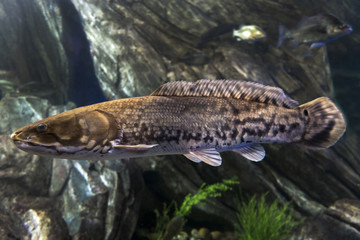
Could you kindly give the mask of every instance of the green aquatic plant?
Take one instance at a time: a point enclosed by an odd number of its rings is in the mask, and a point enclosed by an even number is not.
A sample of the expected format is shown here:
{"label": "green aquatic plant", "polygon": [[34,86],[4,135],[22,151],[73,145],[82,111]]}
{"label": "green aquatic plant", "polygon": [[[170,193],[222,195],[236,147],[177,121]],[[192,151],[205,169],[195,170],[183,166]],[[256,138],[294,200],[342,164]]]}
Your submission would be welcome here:
{"label": "green aquatic plant", "polygon": [[226,179],[221,182],[210,185],[202,184],[196,194],[187,194],[179,209],[176,202],[172,201],[169,205],[164,204],[162,212],[156,209],[155,211],[156,217],[156,221],[155,232],[152,239],[157,240],[166,240],[171,239],[180,232],[186,220],[186,218],[191,212],[193,206],[202,204],[211,203],[211,198],[220,197],[223,192],[231,190],[233,185],[240,184],[236,179]]}
{"label": "green aquatic plant", "polygon": [[208,198],[214,198],[219,197],[223,194],[221,193],[230,190],[232,190],[232,185],[240,184],[237,180],[233,179],[225,179],[227,180],[223,180],[221,183],[217,183],[210,185],[202,184],[200,188],[196,194],[192,195],[191,193],[187,195],[182,203],[181,207],[178,209],[176,209],[175,215],[177,216],[181,216],[185,217],[190,214],[191,210],[194,205],[197,205],[207,203],[211,203],[211,200]]}
{"label": "green aquatic plant", "polygon": [[169,223],[171,219],[170,215],[171,209],[175,207],[176,209],[176,203],[177,202],[173,201],[168,205],[165,202],[163,205],[162,213],[157,209],[154,210],[156,217],[156,225],[154,231],[154,235],[153,233],[152,239],[156,240],[160,240],[163,239],[163,236],[166,230],[166,228]]}
{"label": "green aquatic plant", "polygon": [[239,240],[281,240],[288,236],[299,223],[293,217],[293,210],[289,207],[290,201],[281,207],[276,199],[271,205],[266,203],[266,194],[264,194],[259,198],[253,196],[248,202],[236,200],[237,214],[237,218],[238,222],[234,224],[236,230],[238,234]]}

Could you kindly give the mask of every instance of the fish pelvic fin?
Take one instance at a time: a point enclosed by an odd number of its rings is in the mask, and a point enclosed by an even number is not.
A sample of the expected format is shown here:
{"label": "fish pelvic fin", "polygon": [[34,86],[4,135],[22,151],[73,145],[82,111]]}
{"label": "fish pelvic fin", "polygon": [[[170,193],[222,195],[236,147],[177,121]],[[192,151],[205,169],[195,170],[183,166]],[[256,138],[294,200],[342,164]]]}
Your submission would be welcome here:
{"label": "fish pelvic fin", "polygon": [[308,124],[307,122],[305,133],[303,137],[302,143],[309,147],[318,148],[327,148],[335,144],[341,137],[344,133],[346,129],[346,124],[344,116],[334,103],[329,98],[325,97],[321,97],[314,100],[299,106],[305,118],[308,118]]}
{"label": "fish pelvic fin", "polygon": [[241,155],[247,159],[256,162],[258,162],[263,160],[265,156],[265,151],[262,145],[253,143],[255,144],[246,145],[236,149],[231,150]]}
{"label": "fish pelvic fin", "polygon": [[190,152],[183,155],[192,161],[199,163],[200,162],[204,162],[212,166],[214,166],[216,167],[221,165],[222,163],[222,159],[219,153],[216,149],[212,148],[214,149],[203,149],[195,151]]}

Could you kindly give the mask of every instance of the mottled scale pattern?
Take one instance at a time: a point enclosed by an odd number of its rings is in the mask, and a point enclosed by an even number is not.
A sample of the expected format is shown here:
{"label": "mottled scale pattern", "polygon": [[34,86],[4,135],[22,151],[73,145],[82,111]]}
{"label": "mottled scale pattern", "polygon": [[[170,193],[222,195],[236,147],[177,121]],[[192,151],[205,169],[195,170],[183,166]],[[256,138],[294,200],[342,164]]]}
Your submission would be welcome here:
{"label": "mottled scale pattern", "polygon": [[[67,157],[71,159],[115,159],[119,157],[133,157],[172,154],[184,154],[188,156],[194,152],[203,153],[208,152],[211,156],[202,160],[215,167],[222,163],[218,152],[227,151],[233,151],[238,152],[250,160],[257,161],[261,160],[265,153],[260,145],[251,143],[294,142],[302,143],[312,147],[328,147],[334,144],[343,134],[346,128],[346,123],[342,114],[331,100],[325,97],[321,97],[310,102],[298,106],[297,102],[287,97],[281,89],[248,82],[236,81],[220,81],[200,80],[194,83],[182,82],[169,83],[162,86],[150,96],[123,99],[111,101],[78,108],[38,121],[15,131],[11,136],[15,144],[20,148],[33,153],[45,155]],[[255,152],[261,158],[250,156],[249,152],[239,151],[245,148]],[[191,156],[191,160],[199,161],[198,157]]]}
{"label": "mottled scale pattern", "polygon": [[230,98],[204,97],[180,97],[149,96],[127,99],[117,100],[103,104],[93,105],[114,116],[123,129],[121,144],[129,145],[146,144],[160,144],[165,152],[184,152],[184,149],[194,149],[214,147],[219,151],[225,151],[230,150],[240,144],[254,142],[295,142],[300,141],[305,128],[305,119],[299,110],[257,102],[251,102]]}
{"label": "mottled scale pattern", "polygon": [[194,82],[179,81],[167,83],[161,86],[150,95],[155,96],[192,96],[215,97],[220,97],[240,99],[242,100],[258,102],[270,104],[287,108],[295,108],[299,106],[298,102],[285,95],[282,89],[276,87],[266,86],[258,83],[235,80],[209,80],[204,79]]}

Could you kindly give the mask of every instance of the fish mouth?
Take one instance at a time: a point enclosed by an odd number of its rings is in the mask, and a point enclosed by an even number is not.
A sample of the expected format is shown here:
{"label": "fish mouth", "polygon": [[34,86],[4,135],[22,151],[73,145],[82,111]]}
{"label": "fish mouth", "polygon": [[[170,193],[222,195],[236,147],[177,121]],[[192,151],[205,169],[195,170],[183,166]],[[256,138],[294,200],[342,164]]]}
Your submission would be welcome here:
{"label": "fish mouth", "polygon": [[19,132],[17,131],[15,132],[13,132],[10,136],[11,140],[15,141],[13,142],[17,141],[21,141],[22,140],[18,138],[20,137],[17,136],[19,136]]}
{"label": "fish mouth", "polygon": [[353,30],[353,28],[349,25],[348,25],[343,29],[344,33],[351,33]]}
{"label": "fish mouth", "polygon": [[17,131],[13,132],[10,136],[10,139],[16,144],[14,145],[18,145],[22,143],[31,143],[30,141],[31,137],[28,137],[26,140],[23,136],[22,138],[21,136],[23,132],[21,131]]}
{"label": "fish mouth", "polygon": [[33,147],[44,147],[39,144],[34,143],[26,140],[12,139],[14,144],[18,147],[22,149]]}
{"label": "fish mouth", "polygon": [[78,147],[80,148],[74,147],[66,147],[55,144],[48,144],[48,145],[37,143],[33,141],[29,140],[20,139],[15,135],[14,137],[12,133],[11,138],[16,147],[17,147],[22,150],[29,153],[38,155],[43,156],[55,157],[58,156],[66,156],[64,155],[72,156],[72,158],[74,158],[77,152],[83,150],[83,147]]}
{"label": "fish mouth", "polygon": [[21,149],[26,147],[29,146],[39,146],[39,145],[28,140],[26,140],[18,136],[22,133],[20,132],[15,132],[11,134],[10,137],[14,144]]}
{"label": "fish mouth", "polygon": [[48,156],[56,155],[60,155],[55,146],[46,146],[39,144],[26,140],[19,139],[14,136],[14,138],[11,134],[11,138],[16,147],[17,147],[22,150],[29,153],[39,155],[50,155]]}

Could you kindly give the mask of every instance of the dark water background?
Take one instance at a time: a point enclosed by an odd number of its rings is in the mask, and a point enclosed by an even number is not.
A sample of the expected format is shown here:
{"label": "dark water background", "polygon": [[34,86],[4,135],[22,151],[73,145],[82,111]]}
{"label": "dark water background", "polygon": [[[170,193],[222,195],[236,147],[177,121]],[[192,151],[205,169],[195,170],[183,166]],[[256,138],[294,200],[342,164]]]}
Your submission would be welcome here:
{"label": "dark water background", "polygon": [[[329,53],[329,57],[330,67],[332,70],[332,77],[335,90],[335,95],[338,102],[340,106],[344,111],[347,118],[350,130],[355,131],[358,136],[360,135],[360,95],[358,91],[360,87],[360,59],[358,51],[350,51],[345,55],[339,54],[337,48],[334,42],[334,46],[328,45]],[[346,46],[351,49],[351,44]]]}

